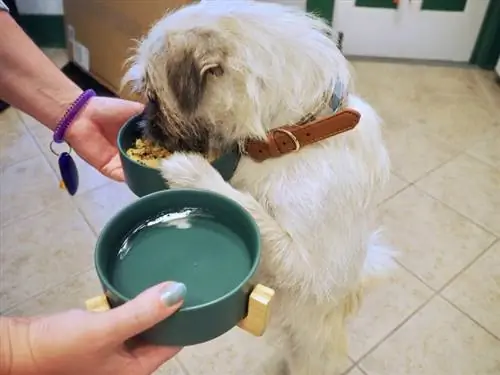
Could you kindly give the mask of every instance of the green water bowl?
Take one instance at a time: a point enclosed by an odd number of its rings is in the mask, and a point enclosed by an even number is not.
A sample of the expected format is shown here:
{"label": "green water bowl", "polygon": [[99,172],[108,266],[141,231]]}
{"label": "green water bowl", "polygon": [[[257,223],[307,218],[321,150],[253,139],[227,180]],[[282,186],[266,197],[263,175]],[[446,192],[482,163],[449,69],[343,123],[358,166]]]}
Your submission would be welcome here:
{"label": "green water bowl", "polygon": [[[117,142],[119,153],[125,176],[125,182],[133,193],[139,197],[155,192],[167,189],[169,188],[158,169],[147,166],[137,162],[127,155],[127,150],[134,146],[137,139],[142,137],[141,131],[139,125],[142,115],[139,114],[132,117],[123,125],[118,134]],[[236,169],[240,158],[240,154],[236,146],[232,151],[224,154],[211,163],[226,181],[230,180]]]}
{"label": "green water bowl", "polygon": [[[152,344],[181,346],[194,345],[214,339],[237,325],[258,337],[263,334],[269,317],[269,305],[274,294],[273,290],[261,285],[254,285],[249,282],[260,261],[260,235],[253,218],[237,203],[223,196],[207,191],[183,189],[172,189],[149,194],[130,204],[112,218],[103,229],[97,241],[95,252],[95,265],[104,293],[87,301],[87,309],[94,311],[103,311],[122,305],[148,288],[165,281],[183,282],[188,288],[182,309],[139,336],[144,340]],[[143,225],[158,217],[163,217],[162,223],[148,226]],[[123,247],[126,238],[128,246]]]}

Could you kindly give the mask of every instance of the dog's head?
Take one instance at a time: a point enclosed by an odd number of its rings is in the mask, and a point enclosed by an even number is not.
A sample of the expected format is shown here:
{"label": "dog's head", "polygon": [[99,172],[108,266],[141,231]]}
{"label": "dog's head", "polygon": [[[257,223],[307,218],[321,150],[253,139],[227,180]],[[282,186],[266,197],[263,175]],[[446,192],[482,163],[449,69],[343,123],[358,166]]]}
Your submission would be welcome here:
{"label": "dog's head", "polygon": [[328,102],[335,83],[339,79],[348,84],[349,76],[347,63],[331,38],[331,30],[320,20],[302,11],[280,5],[242,0],[233,0],[229,2],[207,1],[190,5],[168,14],[154,25],[146,37],[140,43],[123,82],[132,82],[132,87],[147,98],[145,113],[145,130],[147,135],[173,151],[181,150],[207,153],[210,147],[222,148],[249,137],[263,137],[270,128],[297,121],[309,112]]}

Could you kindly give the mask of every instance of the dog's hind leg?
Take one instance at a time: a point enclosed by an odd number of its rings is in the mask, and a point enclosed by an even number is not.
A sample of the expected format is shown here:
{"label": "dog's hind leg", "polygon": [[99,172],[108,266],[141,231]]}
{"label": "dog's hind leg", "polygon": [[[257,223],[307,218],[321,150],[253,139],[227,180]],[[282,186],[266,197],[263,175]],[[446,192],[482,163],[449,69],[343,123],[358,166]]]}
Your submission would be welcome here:
{"label": "dog's hind leg", "polygon": [[361,297],[361,291],[356,291],[349,295],[335,306],[316,305],[302,306],[293,313],[297,315],[291,328],[293,334],[292,339],[293,343],[292,348],[288,356],[289,375],[336,375],[341,373],[347,362],[347,344],[346,319],[358,309]]}

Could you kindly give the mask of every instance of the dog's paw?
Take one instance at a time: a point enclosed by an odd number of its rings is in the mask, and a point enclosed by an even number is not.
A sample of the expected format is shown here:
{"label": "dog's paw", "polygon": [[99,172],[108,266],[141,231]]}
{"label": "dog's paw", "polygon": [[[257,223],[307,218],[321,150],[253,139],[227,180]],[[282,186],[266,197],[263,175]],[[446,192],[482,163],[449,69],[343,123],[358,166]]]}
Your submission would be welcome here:
{"label": "dog's paw", "polygon": [[176,153],[161,162],[161,173],[171,188],[190,188],[211,189],[209,188],[224,181],[220,175],[205,158],[198,154],[190,153]]}

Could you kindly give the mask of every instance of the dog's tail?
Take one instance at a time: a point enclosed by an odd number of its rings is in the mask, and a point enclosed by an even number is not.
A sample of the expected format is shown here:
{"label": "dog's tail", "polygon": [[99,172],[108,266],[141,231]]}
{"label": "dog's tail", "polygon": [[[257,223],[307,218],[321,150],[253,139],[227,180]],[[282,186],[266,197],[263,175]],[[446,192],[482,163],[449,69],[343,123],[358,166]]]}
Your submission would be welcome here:
{"label": "dog's tail", "polygon": [[395,260],[397,256],[397,252],[392,248],[383,242],[382,237],[382,229],[373,232],[370,237],[367,251],[367,255],[363,266],[362,277],[362,284],[365,288],[368,287],[376,281],[387,278],[396,267],[397,264]]}

